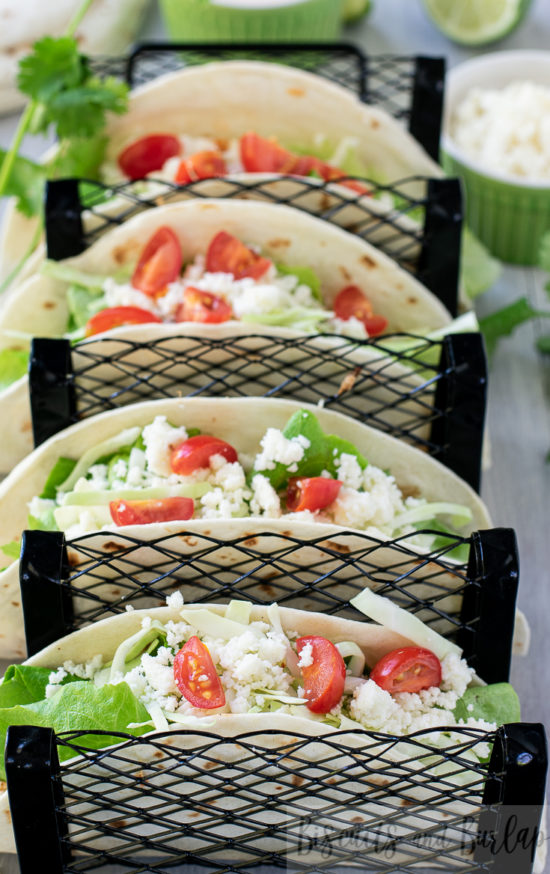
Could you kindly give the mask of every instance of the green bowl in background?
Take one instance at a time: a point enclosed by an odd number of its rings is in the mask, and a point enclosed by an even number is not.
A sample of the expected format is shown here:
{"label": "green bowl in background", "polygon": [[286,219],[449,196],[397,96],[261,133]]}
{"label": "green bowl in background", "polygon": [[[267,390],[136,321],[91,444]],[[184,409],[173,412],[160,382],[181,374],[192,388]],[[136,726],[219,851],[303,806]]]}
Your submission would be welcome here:
{"label": "green bowl in background", "polygon": [[550,230],[550,181],[522,180],[500,172],[495,168],[488,169],[464,154],[455,144],[450,135],[450,122],[454,109],[472,87],[501,88],[516,80],[528,80],[550,87],[550,52],[526,51],[499,52],[474,58],[456,67],[447,74],[444,125],[442,141],[442,163],[447,173],[463,180],[466,198],[466,213],[468,226],[498,259],[511,263],[526,265],[538,265],[541,237]]}
{"label": "green bowl in background", "polygon": [[306,42],[336,40],[340,35],[342,8],[341,0],[270,0],[266,2],[250,0],[159,0],[167,29],[172,39],[181,41],[258,42],[273,42],[277,41]]}

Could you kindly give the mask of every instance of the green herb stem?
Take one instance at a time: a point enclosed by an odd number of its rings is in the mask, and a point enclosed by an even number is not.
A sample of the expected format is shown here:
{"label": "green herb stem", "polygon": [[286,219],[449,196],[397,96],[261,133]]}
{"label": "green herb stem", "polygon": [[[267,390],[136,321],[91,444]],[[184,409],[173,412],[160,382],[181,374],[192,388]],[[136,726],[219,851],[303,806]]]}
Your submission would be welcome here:
{"label": "green herb stem", "polygon": [[70,37],[74,36],[75,32],[94,0],[85,0],[69,24],[64,35]]}
{"label": "green herb stem", "polygon": [[17,154],[22,141],[29,128],[36,105],[34,101],[30,101],[22,115],[12,143],[7,153],[0,169],[0,196],[3,195],[10,177]]}
{"label": "green herb stem", "polygon": [[[27,105],[22,115],[19,123],[12,143],[7,153],[0,169],[0,197],[4,195],[21,143],[31,124],[34,113],[38,104],[33,99]],[[75,31],[94,0],[85,0],[69,24],[65,36],[73,36]]]}

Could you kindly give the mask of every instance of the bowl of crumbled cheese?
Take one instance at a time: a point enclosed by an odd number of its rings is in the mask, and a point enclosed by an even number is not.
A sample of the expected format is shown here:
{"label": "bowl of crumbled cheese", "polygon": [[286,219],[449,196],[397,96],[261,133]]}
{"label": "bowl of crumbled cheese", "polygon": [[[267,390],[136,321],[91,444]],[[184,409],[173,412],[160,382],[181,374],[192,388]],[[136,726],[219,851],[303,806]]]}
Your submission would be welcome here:
{"label": "bowl of crumbled cheese", "polygon": [[550,228],[550,52],[530,51],[492,53],[470,60],[452,70],[447,80],[442,151],[442,163],[448,173],[462,178],[466,194],[468,224],[495,256],[507,262],[530,265],[538,263],[541,238]]}

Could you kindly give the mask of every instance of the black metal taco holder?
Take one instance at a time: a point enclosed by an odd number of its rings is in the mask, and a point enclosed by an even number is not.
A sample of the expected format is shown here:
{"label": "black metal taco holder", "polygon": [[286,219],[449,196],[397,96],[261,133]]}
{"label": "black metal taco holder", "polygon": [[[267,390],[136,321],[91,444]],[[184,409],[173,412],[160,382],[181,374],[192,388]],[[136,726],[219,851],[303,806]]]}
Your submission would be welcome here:
{"label": "black metal taco holder", "polygon": [[[90,747],[91,732],[61,733],[37,727],[13,726],[8,731],[5,768],[21,874],[32,874],[46,863],[51,874],[80,871],[237,872],[285,868],[306,874],[351,867],[361,871],[442,870],[530,874],[541,817],[547,761],[545,732],[541,725],[518,723],[489,733],[457,728],[453,748],[439,752],[449,774],[467,767],[477,773],[477,785],[464,788],[436,772],[426,784],[439,790],[434,803],[417,806],[418,771],[384,759],[384,750],[399,740],[367,731],[364,748],[353,757],[353,780],[362,784],[354,795],[340,764],[351,752],[332,735],[316,741],[323,765],[313,780],[302,751],[313,740],[298,733],[277,733],[282,748],[277,756],[265,741],[269,731],[257,731],[228,742],[200,730],[185,731],[188,751],[172,746],[176,731],[144,740],[114,733],[122,746],[98,752]],[[469,662],[488,683],[508,680],[518,580],[517,547],[513,530],[495,529],[448,541],[447,546],[422,557],[410,551],[404,537],[383,546],[370,538],[350,549],[344,532],[329,543],[315,543],[321,554],[319,566],[300,567],[299,552],[312,544],[277,535],[269,552],[255,550],[250,538],[230,543],[243,557],[230,570],[216,558],[225,541],[205,537],[199,555],[186,560],[160,538],[147,544],[121,534],[110,553],[94,549],[92,535],[68,543],[61,532],[24,532],[20,576],[28,651],[32,654],[72,630],[143,602],[161,604],[170,590],[192,586],[193,600],[208,602],[240,597],[292,606],[307,594],[318,608],[334,615],[357,616],[348,599],[366,583],[415,612],[460,643]],[[394,114],[408,119],[410,131],[436,156],[442,103],[444,65],[442,59],[368,58],[351,46],[262,46],[271,59],[306,57],[310,68],[351,87],[363,99],[396,99]],[[485,358],[479,337],[455,335],[443,339],[435,372],[435,415],[426,448],[478,488],[486,388]],[[85,354],[87,343],[72,349],[66,340],[34,340],[30,377],[35,440],[39,443],[76,420],[87,403],[77,384],[93,357],[75,373],[74,358]],[[87,245],[78,186],[72,180],[49,186],[47,225],[50,258],[69,257]],[[132,54],[126,67],[129,81],[140,82],[193,52],[193,62],[251,49],[247,46],[144,46]],[[460,227],[460,206],[450,186],[442,186],[440,197],[452,199],[434,208],[431,220],[456,245]],[[335,801],[322,838],[298,833],[310,813],[311,796],[334,799],[334,783],[347,807]],[[260,763],[255,784],[244,767],[227,768],[227,743],[237,757],[256,757]],[[351,814],[370,798],[381,806],[377,820],[351,825]],[[490,759],[474,766],[467,752],[480,740],[490,743]],[[105,599],[98,589],[105,580],[127,581],[116,601]],[[454,608],[443,605],[442,575],[456,579]],[[530,838],[507,850],[511,816]],[[376,551],[381,548],[395,550],[395,562],[384,570],[376,567]],[[146,548],[156,555],[147,570],[132,560],[132,552]],[[452,563],[447,556],[453,547],[468,545],[468,563]],[[139,751],[134,774],[122,762],[122,750]],[[406,740],[420,752],[433,749],[420,733]],[[117,406],[117,389],[107,398],[92,398],[106,409]],[[288,849],[314,853],[295,864],[285,855]],[[284,801],[265,790],[264,766]],[[187,805],[193,812],[185,826],[173,814]],[[457,801],[462,807],[451,816],[451,833],[444,807]],[[457,261],[453,285],[446,302],[456,306]],[[238,799],[238,813],[223,808],[226,797]],[[59,762],[68,746],[81,758]],[[429,594],[417,595],[414,585],[428,581]],[[404,109],[399,95],[412,88],[412,99]],[[179,794],[191,778],[194,795]],[[273,824],[276,811],[283,814],[283,824]],[[340,394],[323,399],[338,405]],[[280,842],[265,850],[263,840]],[[420,271],[431,256],[420,256]],[[302,589],[292,590],[300,574]],[[442,245],[433,257],[444,259]],[[341,578],[349,588],[340,593]]]}

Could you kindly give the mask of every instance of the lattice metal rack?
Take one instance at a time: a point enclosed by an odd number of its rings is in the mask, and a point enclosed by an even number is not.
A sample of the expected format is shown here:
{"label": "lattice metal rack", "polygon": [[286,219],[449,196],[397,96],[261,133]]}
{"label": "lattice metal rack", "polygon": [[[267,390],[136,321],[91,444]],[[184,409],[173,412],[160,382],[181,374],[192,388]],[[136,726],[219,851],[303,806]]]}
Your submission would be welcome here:
{"label": "lattice metal rack", "polygon": [[199,180],[183,186],[164,180],[149,179],[147,184],[129,182],[111,186],[97,182],[72,179],[54,180],[47,183],[45,207],[45,225],[48,256],[55,260],[71,257],[80,253],[103,234],[145,210],[162,205],[192,198],[250,199],[290,206],[348,230],[380,249],[414,275],[437,296],[453,315],[457,313],[461,236],[463,216],[461,187],[458,180],[411,177],[388,186],[369,181],[372,197],[351,197],[340,184],[292,176],[274,176],[250,179],[231,177]]}
{"label": "lattice metal rack", "polygon": [[467,538],[448,537],[443,545],[421,555],[411,545],[408,535],[386,543],[361,532],[336,532],[330,536],[303,538],[271,529],[251,531],[243,519],[241,528],[230,537],[221,533],[199,533],[182,525],[176,533],[140,538],[129,536],[123,529],[86,535],[66,542],[63,532],[26,531],[23,536],[20,577],[27,649],[30,655],[78,628],[131,607],[163,606],[167,595],[180,588],[186,602],[227,602],[233,598],[243,598],[261,604],[278,604],[348,618],[363,618],[349,601],[367,586],[414,614],[443,635],[458,642],[470,664],[486,682],[505,682],[509,677],[518,579],[518,562],[515,535],[511,529],[494,529],[476,533]]}
{"label": "lattice metal rack", "polygon": [[[453,729],[448,748],[434,747],[430,730],[402,738],[371,732],[337,732],[313,737],[294,730],[270,713],[270,726],[223,738],[213,730],[187,729],[140,738],[99,731],[56,734],[45,727],[14,726],[9,729],[6,750],[7,782],[21,874],[34,874],[48,862],[48,874],[113,873],[128,870],[161,874],[237,874],[285,869],[296,874],[323,874],[327,871],[351,871],[391,874],[420,871],[465,874],[530,874],[539,835],[547,761],[544,728],[538,724],[510,724],[490,733],[468,728]],[[522,840],[506,841],[511,829]],[[105,750],[93,749],[106,744],[117,744]]]}
{"label": "lattice metal rack", "polygon": [[103,57],[90,60],[97,74],[123,76],[133,88],[142,85],[161,75],[181,68],[210,61],[243,59],[268,60],[296,67],[323,77],[354,92],[362,101],[376,105],[406,124],[412,134],[433,158],[437,160],[442,117],[445,75],[445,61],[443,57],[406,56],[383,54],[368,57],[360,48],[349,43],[265,44],[199,44],[155,42],[137,45],[128,59]]}

